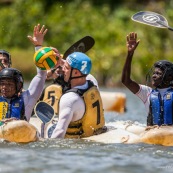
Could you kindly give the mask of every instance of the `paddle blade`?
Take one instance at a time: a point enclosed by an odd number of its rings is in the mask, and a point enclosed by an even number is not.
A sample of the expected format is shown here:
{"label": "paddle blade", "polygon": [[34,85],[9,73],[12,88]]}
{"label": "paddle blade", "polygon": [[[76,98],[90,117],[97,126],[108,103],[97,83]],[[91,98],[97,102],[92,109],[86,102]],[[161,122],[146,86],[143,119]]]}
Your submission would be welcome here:
{"label": "paddle blade", "polygon": [[76,42],[64,53],[63,58],[66,59],[68,55],[74,52],[81,52],[85,53],[86,52],[94,46],[95,42],[95,40],[90,36],[86,36]]}
{"label": "paddle blade", "polygon": [[39,101],[35,107],[34,111],[37,117],[45,124],[49,122],[53,119],[54,115],[54,109],[48,104],[42,101],[40,103]]}
{"label": "paddle blade", "polygon": [[163,16],[157,13],[152,12],[148,11],[141,11],[137,13],[132,16],[131,19],[134,21],[148,25],[160,28],[166,28],[170,27],[168,25],[167,19]]}

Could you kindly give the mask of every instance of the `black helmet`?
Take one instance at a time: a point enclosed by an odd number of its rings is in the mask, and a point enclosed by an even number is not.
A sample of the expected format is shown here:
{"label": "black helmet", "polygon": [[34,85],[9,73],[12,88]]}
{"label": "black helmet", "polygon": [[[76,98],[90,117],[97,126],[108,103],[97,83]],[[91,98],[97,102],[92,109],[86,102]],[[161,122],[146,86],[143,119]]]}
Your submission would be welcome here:
{"label": "black helmet", "polygon": [[163,82],[166,82],[164,83],[169,82],[170,82],[172,81],[167,81],[167,77],[171,76],[173,79],[173,63],[170,62],[166,60],[159,60],[161,61],[157,61],[154,65],[154,68],[160,68],[163,72],[164,76],[163,74]]}
{"label": "black helmet", "polygon": [[11,57],[10,53],[4,50],[1,50],[0,48],[0,54],[3,54],[1,55],[5,54],[7,57],[9,62],[9,66],[7,67],[11,67],[12,63],[11,61]]}
{"label": "black helmet", "polygon": [[155,69],[156,67],[159,68],[164,71],[166,76],[170,75],[173,76],[173,64],[170,62],[166,60],[159,60],[161,61],[157,61],[154,65]]}
{"label": "black helmet", "polygon": [[22,73],[18,70],[14,68],[5,68],[1,70],[0,73],[0,80],[3,79],[7,78],[10,79],[14,79],[15,83],[16,83],[16,87],[17,93],[20,92],[23,86],[24,81],[23,78]]}

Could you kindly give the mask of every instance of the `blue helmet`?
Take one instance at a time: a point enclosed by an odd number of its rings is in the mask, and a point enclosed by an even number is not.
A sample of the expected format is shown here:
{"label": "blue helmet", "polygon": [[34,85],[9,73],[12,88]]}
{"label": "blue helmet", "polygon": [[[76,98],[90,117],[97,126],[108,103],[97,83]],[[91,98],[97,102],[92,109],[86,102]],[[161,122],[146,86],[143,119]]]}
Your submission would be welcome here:
{"label": "blue helmet", "polygon": [[85,54],[80,52],[75,52],[69,55],[68,56],[66,60],[71,67],[79,70],[82,74],[86,75],[89,74],[91,69],[92,65],[90,58]]}

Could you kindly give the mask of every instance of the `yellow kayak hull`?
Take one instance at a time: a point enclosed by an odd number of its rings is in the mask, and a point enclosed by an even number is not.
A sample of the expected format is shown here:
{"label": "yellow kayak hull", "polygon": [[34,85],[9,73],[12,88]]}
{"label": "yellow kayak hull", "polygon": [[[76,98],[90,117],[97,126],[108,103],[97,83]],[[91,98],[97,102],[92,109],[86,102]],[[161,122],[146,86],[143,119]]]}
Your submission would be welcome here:
{"label": "yellow kayak hull", "polygon": [[[87,140],[95,142],[106,143],[106,144],[115,143],[133,144],[140,143],[153,144],[158,145],[169,146],[173,146],[173,126],[163,126],[157,127],[159,126],[146,127],[145,125],[137,124],[133,123],[129,121],[118,121],[114,122],[108,123],[106,125],[108,129],[108,131],[104,133],[97,135],[85,138],[82,138],[83,140]],[[34,142],[39,140],[38,133],[40,133],[41,126],[41,122],[38,118],[32,117],[29,123],[25,121],[21,120],[15,120],[5,123],[4,124],[0,126],[0,139],[6,140],[7,141],[21,143],[25,143]],[[47,134],[47,130],[52,126],[52,123],[45,125],[45,134]],[[47,138],[47,135],[45,135],[45,138]]]}

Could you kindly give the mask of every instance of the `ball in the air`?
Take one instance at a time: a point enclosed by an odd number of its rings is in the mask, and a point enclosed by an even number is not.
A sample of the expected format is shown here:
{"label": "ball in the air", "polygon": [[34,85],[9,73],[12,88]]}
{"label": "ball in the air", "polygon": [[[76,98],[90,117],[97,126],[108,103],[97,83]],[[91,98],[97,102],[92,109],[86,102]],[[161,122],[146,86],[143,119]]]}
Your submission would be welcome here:
{"label": "ball in the air", "polygon": [[55,67],[55,66],[57,62],[57,57],[54,55],[55,53],[52,49],[51,47],[43,47],[41,48],[37,51],[35,52],[34,57],[34,62],[37,67],[42,70],[48,70]]}

